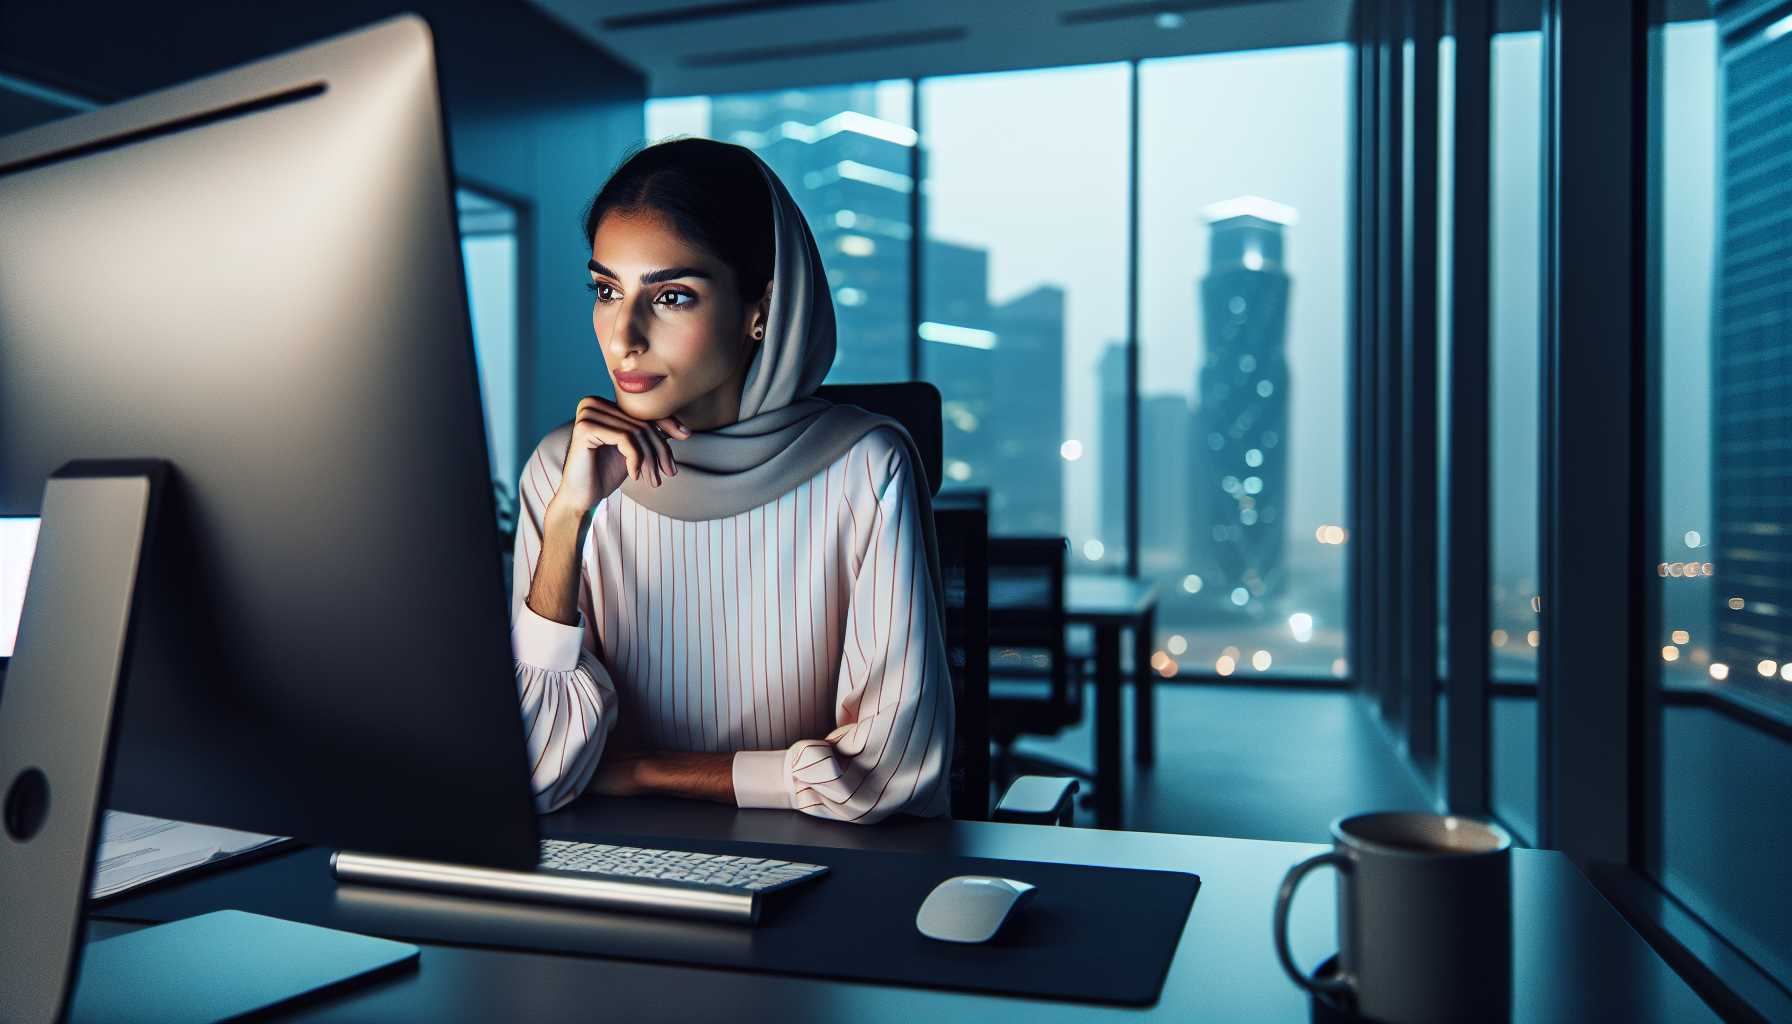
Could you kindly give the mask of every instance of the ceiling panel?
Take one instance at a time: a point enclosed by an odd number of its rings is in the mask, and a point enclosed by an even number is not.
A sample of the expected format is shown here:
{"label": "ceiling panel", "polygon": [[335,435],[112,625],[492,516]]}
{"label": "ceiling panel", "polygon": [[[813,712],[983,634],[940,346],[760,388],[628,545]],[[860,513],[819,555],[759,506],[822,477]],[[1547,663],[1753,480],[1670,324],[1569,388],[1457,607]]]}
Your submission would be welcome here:
{"label": "ceiling panel", "polygon": [[1009,70],[1339,41],[1347,36],[1349,0],[1210,0],[1171,2],[1120,0],[597,0],[529,0],[565,26],[643,72],[651,96],[709,94],[908,77]]}

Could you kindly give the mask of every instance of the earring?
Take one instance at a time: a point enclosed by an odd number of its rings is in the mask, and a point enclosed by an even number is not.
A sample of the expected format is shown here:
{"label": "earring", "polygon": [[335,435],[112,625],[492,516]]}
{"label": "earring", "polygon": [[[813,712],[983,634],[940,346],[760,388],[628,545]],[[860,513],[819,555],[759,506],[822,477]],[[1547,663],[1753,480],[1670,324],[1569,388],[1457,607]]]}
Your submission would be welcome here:
{"label": "earring", "polygon": [[764,328],[756,328],[753,335],[756,340],[764,338]]}

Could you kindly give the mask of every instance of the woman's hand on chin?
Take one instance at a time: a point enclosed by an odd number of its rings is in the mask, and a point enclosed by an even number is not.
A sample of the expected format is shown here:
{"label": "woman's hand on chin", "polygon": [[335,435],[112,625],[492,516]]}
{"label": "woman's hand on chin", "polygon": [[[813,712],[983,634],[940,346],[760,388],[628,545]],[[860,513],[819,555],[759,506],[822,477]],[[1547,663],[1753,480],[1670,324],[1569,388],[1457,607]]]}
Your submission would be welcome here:
{"label": "woman's hand on chin", "polygon": [[676,474],[677,468],[665,438],[689,439],[693,433],[674,416],[649,423],[632,418],[611,401],[598,396],[586,396],[578,403],[560,480],[550,506],[573,510],[578,518],[618,488],[625,479],[636,478],[658,487],[665,476]]}

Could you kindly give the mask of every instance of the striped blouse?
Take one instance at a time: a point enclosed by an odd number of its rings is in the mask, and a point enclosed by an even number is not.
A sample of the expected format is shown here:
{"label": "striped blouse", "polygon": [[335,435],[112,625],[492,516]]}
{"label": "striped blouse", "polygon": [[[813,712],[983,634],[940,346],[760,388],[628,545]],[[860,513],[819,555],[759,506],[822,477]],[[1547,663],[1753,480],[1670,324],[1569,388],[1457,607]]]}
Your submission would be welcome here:
{"label": "striped blouse", "polygon": [[662,516],[617,491],[595,506],[582,554],[578,626],[536,615],[525,603],[540,551],[543,514],[557,487],[571,424],[547,434],[528,461],[520,481],[512,608],[512,644],[537,810],[553,811],[583,792],[606,750],[734,752],[731,776],[738,806],[792,809],[819,817],[870,824],[898,811],[931,817],[946,812],[954,724],[951,684],[929,581],[908,456],[899,436],[882,429],[871,431],[827,468],[773,501],[727,518],[691,522]]}

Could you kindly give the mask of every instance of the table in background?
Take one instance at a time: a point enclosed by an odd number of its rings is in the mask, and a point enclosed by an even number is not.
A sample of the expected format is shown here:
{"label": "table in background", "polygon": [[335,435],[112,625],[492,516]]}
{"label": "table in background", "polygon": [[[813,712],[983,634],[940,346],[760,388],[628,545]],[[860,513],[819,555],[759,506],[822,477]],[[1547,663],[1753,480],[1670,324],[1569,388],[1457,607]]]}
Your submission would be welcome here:
{"label": "table in background", "polygon": [[[1278,967],[1271,943],[1271,905],[1286,868],[1323,848],[1309,844],[899,817],[873,826],[842,824],[782,811],[748,811],[694,801],[588,798],[542,821],[547,834],[581,840],[621,835],[765,842],[1192,871],[1203,879],[1157,1006],[1133,1009],[547,953],[424,944],[419,970],[292,1010],[278,1019],[317,1021],[583,1020],[596,1015],[621,1020],[927,1021],[932,1024],[1025,1018],[1028,1024],[1154,1018],[1187,1022],[1305,1021],[1309,1004]],[[1515,1021],[1698,1022],[1718,1019],[1560,853],[1517,849],[1513,852]],[[1335,948],[1333,877],[1322,871],[1305,885],[1289,922],[1294,948],[1302,962],[1311,966]],[[129,922],[99,920],[90,929],[96,939],[131,929]],[[95,918],[128,914],[128,903],[97,909]],[[189,913],[222,909],[194,900]],[[219,869],[254,873],[258,863]],[[394,911],[392,935],[400,935],[403,923]],[[191,886],[177,881],[167,893]]]}
{"label": "table in background", "polygon": [[[1157,584],[1115,574],[1067,573],[1065,583],[1065,615],[1067,624],[1088,625],[1094,630],[1096,672],[1095,759],[1097,826],[1116,829],[1124,826],[1124,773],[1122,763],[1121,688],[1122,684],[1121,631],[1130,629],[1134,648],[1135,702],[1134,761],[1144,767],[1155,762],[1155,700],[1150,658],[1157,600]],[[990,606],[1037,604],[1042,600],[1038,585],[1030,581],[990,580]]]}

